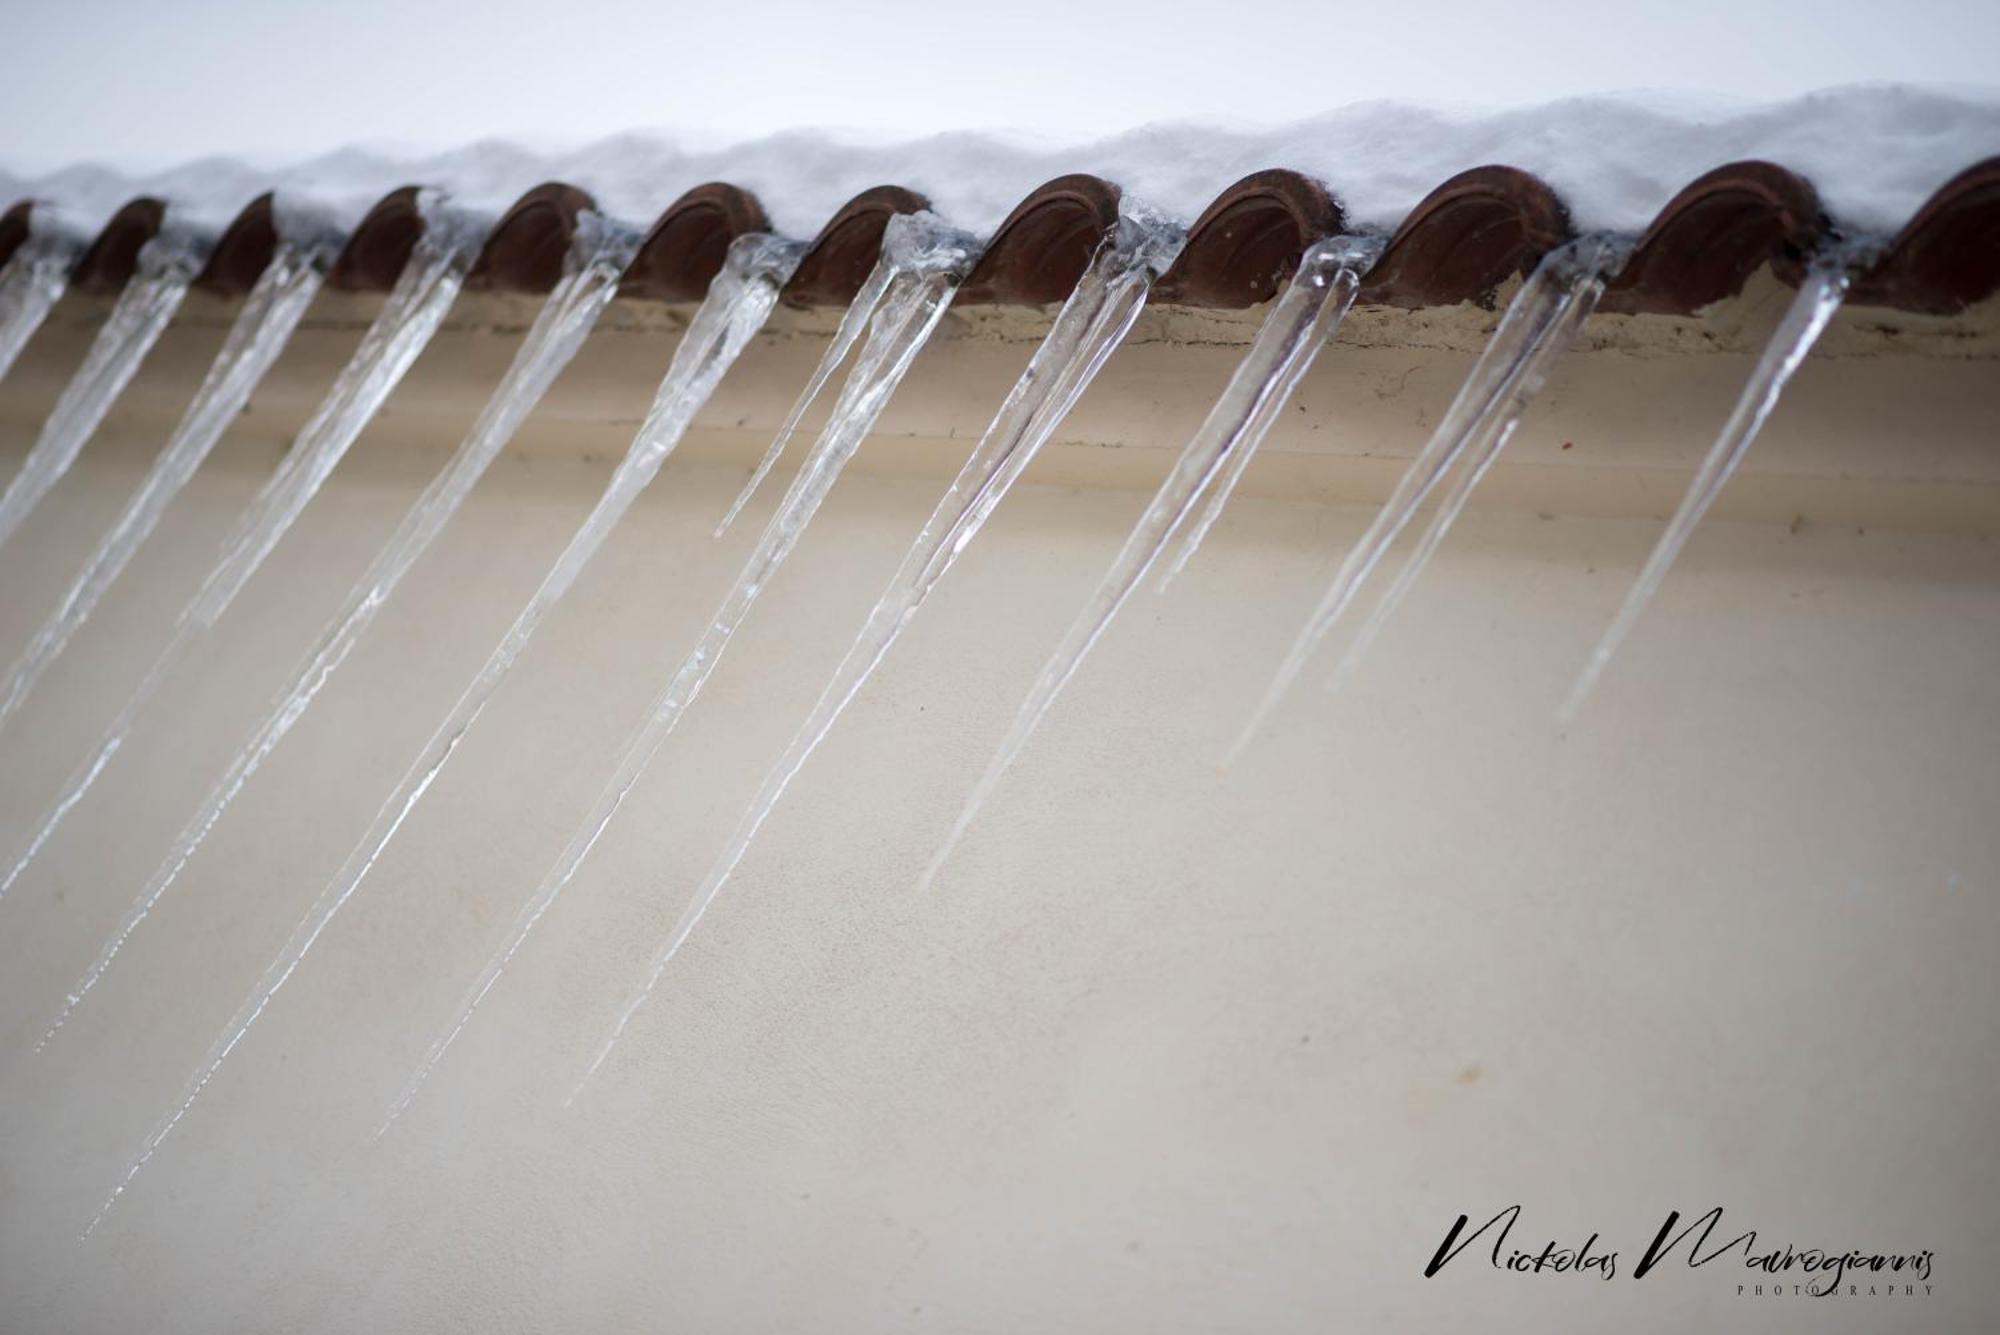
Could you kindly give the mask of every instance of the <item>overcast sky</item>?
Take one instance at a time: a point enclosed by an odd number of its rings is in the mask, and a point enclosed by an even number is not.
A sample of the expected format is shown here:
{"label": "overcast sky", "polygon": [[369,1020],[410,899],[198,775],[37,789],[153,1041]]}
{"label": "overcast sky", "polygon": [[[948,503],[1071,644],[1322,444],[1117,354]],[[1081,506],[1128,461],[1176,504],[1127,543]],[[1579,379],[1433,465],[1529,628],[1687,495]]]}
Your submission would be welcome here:
{"label": "overcast sky", "polygon": [[553,148],[636,127],[700,130],[731,140],[801,125],[908,132],[1008,127],[1090,137],[1158,120],[1281,123],[1366,98],[1508,106],[1597,91],[1666,87],[1761,100],[1862,80],[1988,85],[2000,79],[2000,0],[1832,0],[1810,5],[1741,0],[1646,0],[1589,7],[1538,0],[1369,0],[1240,0],[1142,5],[1066,0],[946,0],[934,5],[845,0],[796,5],[595,0],[12,0],[0,13],[0,161],[20,172],[93,159],[132,169],[219,153],[290,160],[351,143],[433,150],[496,135]]}

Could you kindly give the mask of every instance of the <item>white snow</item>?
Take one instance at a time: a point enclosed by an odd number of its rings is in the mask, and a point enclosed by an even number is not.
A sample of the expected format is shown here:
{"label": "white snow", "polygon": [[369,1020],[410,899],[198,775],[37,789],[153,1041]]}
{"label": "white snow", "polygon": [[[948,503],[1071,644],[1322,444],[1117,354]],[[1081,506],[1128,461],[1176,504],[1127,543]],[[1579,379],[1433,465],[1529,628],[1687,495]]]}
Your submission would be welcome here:
{"label": "white snow", "polygon": [[0,202],[31,196],[52,199],[80,221],[100,220],[138,192],[162,193],[192,217],[219,224],[265,188],[304,194],[351,220],[389,190],[409,183],[439,184],[470,205],[497,210],[541,180],[562,179],[591,190],[606,211],[644,225],[683,190],[704,180],[727,180],[757,192],[781,232],[808,237],[844,201],[868,186],[895,182],[925,191],[943,216],[972,231],[989,231],[1033,186],[1067,171],[1097,172],[1170,213],[1190,220],[1225,186],[1254,169],[1286,166],[1324,179],[1355,222],[1392,228],[1426,192],[1458,169],[1499,162],[1537,173],[1559,190],[1582,228],[1639,229],[1683,184],[1710,167],[1752,156],[1776,161],[1812,179],[1835,217],[1856,229],[1891,232],[1945,179],[2000,149],[2000,91],[1863,84],[1763,106],[1657,93],[1578,98],[1504,112],[1448,111],[1394,102],[1368,102],[1274,129],[1247,129],[1178,124],[1152,126],[1096,141],[1057,145],[1010,134],[959,132],[903,142],[880,142],[804,129],[728,146],[661,133],[631,132],[565,151],[533,152],[508,142],[484,141],[432,156],[395,156],[353,147],[297,164],[264,167],[209,157],[152,175],[126,175],[85,163],[27,180],[0,169]]}

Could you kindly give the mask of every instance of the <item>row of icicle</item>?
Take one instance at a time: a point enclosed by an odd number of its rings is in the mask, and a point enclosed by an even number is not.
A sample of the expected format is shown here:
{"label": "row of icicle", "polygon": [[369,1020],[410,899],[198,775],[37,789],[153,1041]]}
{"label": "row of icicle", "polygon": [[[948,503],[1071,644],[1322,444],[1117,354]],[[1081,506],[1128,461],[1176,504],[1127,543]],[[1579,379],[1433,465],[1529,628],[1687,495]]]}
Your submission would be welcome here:
{"label": "row of icicle", "polygon": [[[668,680],[581,826],[534,891],[389,1110],[385,1133],[417,1095],[520,947],[575,876],[940,323],[979,246],[927,214],[890,222],[875,268],[841,320],[825,354],[722,526],[736,517],[843,364],[847,369],[831,413],[721,607]],[[1182,233],[1136,205],[1127,205],[978,444],[953,480],[806,719],[766,777],[575,1087],[603,1064],[792,781],[904,629],[1133,326],[1154,281],[1173,262]],[[177,1125],[358,888],[447,763],[545,617],[566,595],[638,495],[654,478],[739,352],[764,323],[804,249],[772,235],[743,236],[735,244],[679,343],[650,409],[602,496],[260,978],[85,1229],[88,1235]],[[301,664],[288,690],[212,784],[34,1049],[42,1051],[157,906],[257,771],[329,681],[609,305],[640,238],[598,214],[582,214],[563,271],[480,418],[383,547]],[[1365,652],[1415,581],[1632,248],[1626,239],[1589,235],[1543,257],[1508,307],[1464,385],[1373,521],[1340,565],[1230,755],[1240,751],[1337,629],[1363,588],[1427,499],[1432,517],[1367,615],[1348,634],[1332,681],[1337,685]],[[1033,685],[1009,731],[923,876],[928,885],[1119,608],[1157,567],[1163,587],[1185,565],[1221,512],[1270,426],[1353,303],[1381,239],[1336,236],[1308,248],[1213,408],[1190,437],[1092,596]],[[429,194],[422,201],[424,233],[357,351],[224,543],[218,560],[96,748],[85,757],[25,846],[6,862],[4,897],[106,770],[146,706],[286,533],[427,343],[456,299],[486,228]],[[0,730],[16,715],[270,368],[318,290],[334,248],[326,236],[284,237],[157,462],[0,686]],[[0,545],[50,491],[91,436],[183,298],[200,263],[199,247],[176,233],[148,243],[130,280],[0,502]],[[1684,500],[1561,709],[1566,723],[1574,714],[1837,308],[1865,251],[1830,246],[1811,266]],[[0,271],[0,377],[62,292],[66,257],[31,240]]]}

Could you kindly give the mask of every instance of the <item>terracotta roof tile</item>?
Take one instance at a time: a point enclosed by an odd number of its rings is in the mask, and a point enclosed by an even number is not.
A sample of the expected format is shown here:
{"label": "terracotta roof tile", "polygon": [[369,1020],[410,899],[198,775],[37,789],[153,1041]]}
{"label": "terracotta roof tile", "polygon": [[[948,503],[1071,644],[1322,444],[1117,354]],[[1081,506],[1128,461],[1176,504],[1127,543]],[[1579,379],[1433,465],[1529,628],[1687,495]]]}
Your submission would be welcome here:
{"label": "terracotta roof tile", "polygon": [[559,181],[536,186],[511,205],[493,226],[467,277],[468,288],[547,294],[561,278],[564,260],[574,234],[578,215],[596,206],[589,193]]}
{"label": "terracotta roof tile", "polygon": [[1234,183],[1206,208],[1190,229],[1183,250],[1156,286],[1155,298],[1164,302],[1214,308],[1242,308],[1270,300],[1296,267],[1306,248],[1341,229],[1341,213],[1318,181],[1286,169],[1255,172]]}
{"label": "terracotta roof tile", "polygon": [[1117,186],[1093,175],[1075,174],[1052,179],[1029,194],[999,226],[955,298],[957,304],[1040,305],[1064,301],[1077,284],[1100,242],[1117,224],[1121,192]]}
{"label": "terracotta roof tile", "polygon": [[355,228],[329,272],[328,284],[336,289],[352,291],[389,291],[402,271],[426,226],[419,208],[420,187],[406,186],[390,193],[372,207]]}
{"label": "terracotta roof tile", "polygon": [[248,293],[275,255],[278,238],[272,193],[267,192],[255,199],[225,228],[195,282],[198,287],[226,296]]}
{"label": "terracotta roof tile", "polygon": [[667,301],[698,302],[724,264],[729,246],[737,237],[769,230],[769,221],[761,204],[752,193],[727,183],[712,182],[691,188],[666,209],[647,234],[621,282],[621,295]]}
{"label": "terracotta roof tile", "polygon": [[152,197],[142,197],[129,202],[118,210],[84,252],[71,276],[71,287],[90,292],[114,292],[123,288],[134,272],[139,252],[160,230],[166,214],[166,202]]}
{"label": "terracotta roof tile", "polygon": [[1378,263],[1366,275],[1358,299],[1364,303],[1412,308],[1483,300],[1512,275],[1529,272],[1544,253],[1566,241],[1571,234],[1567,214],[1553,190],[1534,175],[1503,166],[1481,166],[1448,178],[1421,201],[1394,233]]}
{"label": "terracotta roof tile", "polygon": [[815,237],[786,287],[782,299],[795,306],[845,305],[856,296],[877,259],[887,222],[893,215],[919,212],[929,207],[928,199],[915,192],[893,185],[867,189],[841,207]]}
{"label": "terracotta roof tile", "polygon": [[35,203],[30,200],[24,200],[14,204],[0,214],[0,265],[4,265],[27,239],[30,233],[30,218]]}
{"label": "terracotta roof tile", "polygon": [[[1716,168],[1683,187],[1649,226],[1603,302],[1610,311],[1688,313],[1733,294],[1765,263],[1793,282],[1805,257],[1833,228],[1809,183],[1777,163],[1747,161]],[[1364,283],[1361,301],[1409,308],[1481,299],[1571,235],[1567,213],[1553,189],[1530,173],[1496,164],[1463,172],[1440,184],[1406,217]],[[1197,306],[1246,307],[1270,299],[1308,245],[1341,229],[1341,211],[1325,185],[1294,171],[1254,172],[1223,191],[1191,226],[1186,247],[1158,285],[1156,300]],[[1941,188],[1887,245],[1878,264],[1855,285],[1852,302],[1949,315],[2000,291],[2000,157],[1976,164]],[[1120,187],[1099,177],[1072,174],[1048,182],[1029,194],[997,230],[958,298],[965,303],[1047,304],[1065,297],[1117,216]],[[752,193],[723,181],[689,190],[655,222],[624,280],[623,296],[679,302],[699,299],[734,237],[769,227],[765,211]],[[554,181],[530,191],[503,214],[472,270],[472,285],[537,293],[554,286],[578,213],[593,206],[590,194]],[[837,305],[849,302],[876,261],[888,217],[929,207],[924,195],[886,184],[864,192],[841,207],[814,238],[783,296],[793,306]],[[371,209],[345,245],[331,273],[336,288],[383,290],[393,283],[423,226],[414,185],[391,193]],[[123,206],[81,256],[73,282],[86,290],[116,289],[130,276],[139,248],[159,230],[166,209],[161,200],[140,197]],[[269,195],[253,200],[224,232],[199,281],[224,293],[246,289],[276,243]],[[0,214],[0,263],[26,238],[30,205],[23,202]]]}
{"label": "terracotta roof tile", "polygon": [[1687,185],[1667,204],[1646,231],[1621,273],[1607,288],[1601,307],[1610,311],[1686,314],[1738,292],[1749,277],[1767,262],[1775,263],[1783,275],[1795,282],[1804,261],[1829,229],[1817,196],[1810,184],[1786,169],[1761,161],[1744,161],[1717,168]]}
{"label": "terracotta roof tile", "polygon": [[1851,300],[1934,314],[1953,314],[2000,291],[2000,157],[1993,157],[1968,168],[1936,191],[1899,233],[1875,268],[1856,284]]}

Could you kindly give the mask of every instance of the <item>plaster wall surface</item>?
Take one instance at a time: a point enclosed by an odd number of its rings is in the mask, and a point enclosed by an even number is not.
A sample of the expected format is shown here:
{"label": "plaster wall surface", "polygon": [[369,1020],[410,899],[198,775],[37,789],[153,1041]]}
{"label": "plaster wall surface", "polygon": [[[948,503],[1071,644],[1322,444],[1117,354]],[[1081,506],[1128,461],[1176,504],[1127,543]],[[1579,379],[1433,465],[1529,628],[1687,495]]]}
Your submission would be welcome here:
{"label": "plaster wall surface", "polygon": [[[1169,594],[1134,597],[930,894],[913,885],[1015,707],[1239,354],[1251,320],[1153,312],[928,605],[805,773],[613,1059],[571,1110],[561,1100],[1032,346],[1037,316],[975,311],[952,317],[588,865],[402,1122],[369,1141],[390,1100],[586,807],[772,512],[775,486],[720,540],[711,529],[824,346],[825,318],[787,314],[746,353],[687,441],[540,635],[396,844],[133,1189],[87,1242],[75,1235],[598,493],[649,400],[684,313],[616,308],[329,688],[48,1052],[29,1049],[182,820],[497,381],[531,307],[469,298],[277,553],[152,709],[124,756],[0,908],[0,1320],[8,1331],[1982,1330],[1997,1305],[1999,1026],[2000,377],[1991,338],[1844,316],[1568,735],[1552,714],[1745,376],[1779,294],[1763,289],[1700,322],[1597,320],[1362,671],[1339,696],[1303,688],[1239,766],[1217,762],[1336,563],[1469,368],[1490,313],[1364,313],[1317,364],[1207,548]],[[15,847],[140,671],[219,540],[357,338],[366,303],[328,298],[0,748],[0,836]],[[18,648],[140,476],[218,343],[227,307],[192,302],[73,471],[0,559],[0,647]],[[1720,1207],[1763,1245],[1937,1253],[1928,1296],[1739,1296],[1768,1277],[1733,1259],[1630,1276],[1664,1218]],[[13,468],[102,311],[69,301],[0,389],[0,467]],[[1617,1279],[1497,1271],[1482,1241],[1431,1280],[1421,1272],[1461,1212],[1479,1222],[1520,1203],[1512,1244],[1616,1250]]]}

